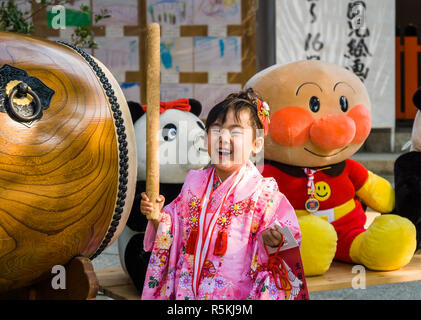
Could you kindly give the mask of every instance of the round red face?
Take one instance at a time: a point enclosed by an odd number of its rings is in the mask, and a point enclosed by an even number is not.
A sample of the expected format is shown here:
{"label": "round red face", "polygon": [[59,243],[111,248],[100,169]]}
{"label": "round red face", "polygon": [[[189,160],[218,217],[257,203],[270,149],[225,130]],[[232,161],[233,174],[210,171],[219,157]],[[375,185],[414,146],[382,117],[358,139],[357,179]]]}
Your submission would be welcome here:
{"label": "round red face", "polygon": [[302,61],[280,66],[274,66],[262,71],[249,80],[245,87],[251,87],[260,94],[270,107],[270,122],[269,133],[265,140],[265,158],[287,164],[305,167],[315,167],[338,163],[350,157],[359,149],[368,136],[371,129],[370,102],[367,92],[362,82],[351,72],[334,64],[318,61]]}

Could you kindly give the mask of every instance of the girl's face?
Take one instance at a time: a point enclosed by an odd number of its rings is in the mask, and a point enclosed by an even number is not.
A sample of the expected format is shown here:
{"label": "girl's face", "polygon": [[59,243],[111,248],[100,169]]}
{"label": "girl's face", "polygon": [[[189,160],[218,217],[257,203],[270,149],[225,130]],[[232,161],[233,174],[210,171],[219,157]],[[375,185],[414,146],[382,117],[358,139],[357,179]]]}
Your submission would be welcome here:
{"label": "girl's face", "polygon": [[234,172],[247,162],[250,158],[252,153],[256,153],[260,152],[263,146],[263,137],[254,138],[258,135],[252,131],[255,129],[250,125],[251,121],[249,111],[243,109],[238,115],[238,121],[235,117],[233,110],[229,110],[224,123],[219,119],[210,125],[208,132],[208,151],[211,161],[218,173],[223,175],[228,176]]}

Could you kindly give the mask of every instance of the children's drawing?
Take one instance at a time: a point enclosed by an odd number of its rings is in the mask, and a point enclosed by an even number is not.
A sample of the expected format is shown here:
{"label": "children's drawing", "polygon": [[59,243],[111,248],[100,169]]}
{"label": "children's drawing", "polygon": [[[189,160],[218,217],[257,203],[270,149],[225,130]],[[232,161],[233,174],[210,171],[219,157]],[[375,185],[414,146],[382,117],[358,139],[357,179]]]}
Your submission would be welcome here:
{"label": "children's drawing", "polygon": [[176,38],[164,40],[161,41],[160,49],[161,51],[161,71],[191,72],[193,71],[193,38],[189,37],[182,37],[180,38]]}
{"label": "children's drawing", "polygon": [[132,101],[140,103],[141,99],[140,92],[140,83],[138,82],[124,82],[126,83],[121,83],[120,86],[127,101]]}
{"label": "children's drawing", "polygon": [[241,37],[194,37],[194,72],[241,72]]}
{"label": "children's drawing", "polygon": [[194,8],[194,24],[228,24],[232,25],[241,24],[241,0],[196,0]]}
{"label": "children's drawing", "polygon": [[93,0],[93,8],[94,14],[99,14],[102,9],[108,9],[111,13],[111,17],[103,20],[100,20],[97,25],[138,25],[138,1],[136,0],[114,1],[116,0]]}
{"label": "children's drawing", "polygon": [[193,24],[193,0],[147,0],[147,23],[157,22],[161,25],[184,25]]}
{"label": "children's drawing", "polygon": [[126,71],[135,71],[139,70],[139,50],[138,37],[134,36],[129,36],[122,38],[117,38],[95,37],[95,40],[98,44],[100,48],[95,51],[95,55],[116,77],[119,82],[124,82],[124,75]]}
{"label": "children's drawing", "polygon": [[193,98],[193,84],[161,84],[160,89],[160,97],[161,101],[171,101],[176,100],[182,98]]}

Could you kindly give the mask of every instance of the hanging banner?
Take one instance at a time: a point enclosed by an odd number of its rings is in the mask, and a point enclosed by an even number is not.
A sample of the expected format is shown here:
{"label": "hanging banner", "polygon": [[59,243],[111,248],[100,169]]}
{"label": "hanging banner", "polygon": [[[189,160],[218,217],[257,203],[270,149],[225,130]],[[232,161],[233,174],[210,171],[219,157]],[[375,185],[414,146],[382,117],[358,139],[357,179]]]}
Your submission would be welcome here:
{"label": "hanging banner", "polygon": [[338,64],[354,72],[364,83],[368,91],[372,104],[372,128],[395,128],[395,0],[367,0],[363,1],[347,0],[280,0],[276,2],[276,64],[286,64],[294,61],[315,59]]}

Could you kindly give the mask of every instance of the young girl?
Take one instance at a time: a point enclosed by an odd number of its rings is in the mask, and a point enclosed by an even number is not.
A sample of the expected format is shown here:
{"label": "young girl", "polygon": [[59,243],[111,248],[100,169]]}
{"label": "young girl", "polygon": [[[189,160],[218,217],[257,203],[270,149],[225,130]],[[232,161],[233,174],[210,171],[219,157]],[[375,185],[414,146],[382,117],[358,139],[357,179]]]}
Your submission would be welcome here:
{"label": "young girl", "polygon": [[[275,221],[282,227],[287,226],[297,241],[301,239],[300,229],[293,209],[287,200],[278,190],[278,186],[273,178],[263,178],[249,158],[262,149],[264,139],[256,133],[260,130],[268,132],[268,106],[249,88],[245,91],[230,95],[211,110],[207,118],[206,129],[208,136],[208,152],[211,158],[212,166],[204,170],[191,170],[187,176],[181,192],[175,200],[163,208],[164,199],[160,195],[161,211],[160,224],[149,221],[144,240],[144,251],[152,251],[142,295],[142,299],[285,299],[285,289],[291,290],[291,285],[284,264],[278,260],[270,260],[264,244],[275,247],[282,244],[282,236],[274,227]],[[152,213],[152,204],[143,192],[140,211],[144,214]],[[290,292],[297,292],[296,288]]]}

